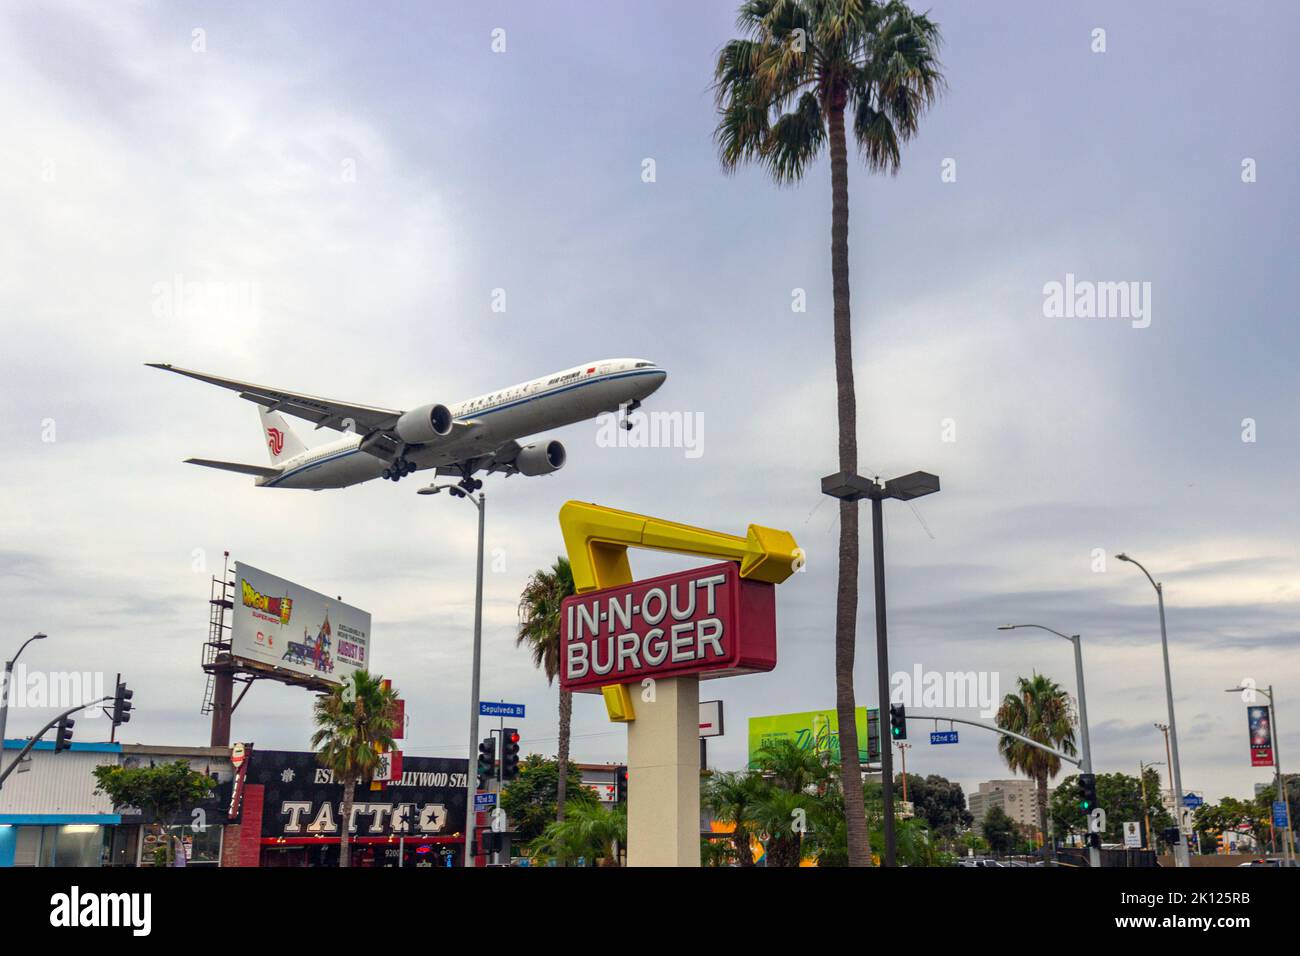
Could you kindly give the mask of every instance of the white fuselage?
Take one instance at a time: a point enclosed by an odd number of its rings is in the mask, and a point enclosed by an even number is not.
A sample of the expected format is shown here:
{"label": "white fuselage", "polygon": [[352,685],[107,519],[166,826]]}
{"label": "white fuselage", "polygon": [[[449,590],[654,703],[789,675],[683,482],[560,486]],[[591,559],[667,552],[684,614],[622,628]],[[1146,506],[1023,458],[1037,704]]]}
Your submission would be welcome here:
{"label": "white fuselage", "polygon": [[[405,455],[421,470],[452,465],[478,455],[486,455],[507,442],[595,417],[604,412],[614,412],[626,404],[643,400],[664,383],[666,372],[652,363],[635,359],[607,359],[572,368],[448,406],[456,423],[473,423],[461,437],[454,430],[446,439],[410,448]],[[362,436],[353,433],[313,448],[280,463],[279,475],[257,479],[258,486],[317,490],[344,487],[380,477],[388,465],[384,460],[359,449]]]}

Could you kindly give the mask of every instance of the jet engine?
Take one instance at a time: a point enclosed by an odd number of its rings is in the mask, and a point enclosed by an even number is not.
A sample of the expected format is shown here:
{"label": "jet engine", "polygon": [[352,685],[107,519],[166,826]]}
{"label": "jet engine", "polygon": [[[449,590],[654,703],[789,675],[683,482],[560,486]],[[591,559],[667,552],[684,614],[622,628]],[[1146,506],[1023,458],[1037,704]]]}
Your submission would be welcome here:
{"label": "jet engine", "polygon": [[452,428],[453,418],[449,409],[444,405],[435,403],[413,409],[404,413],[395,423],[395,431],[402,440],[409,444],[421,444],[431,442],[448,434]]}
{"label": "jet engine", "polygon": [[529,477],[544,475],[557,471],[566,463],[566,450],[559,440],[529,444],[521,448],[514,462],[520,473]]}

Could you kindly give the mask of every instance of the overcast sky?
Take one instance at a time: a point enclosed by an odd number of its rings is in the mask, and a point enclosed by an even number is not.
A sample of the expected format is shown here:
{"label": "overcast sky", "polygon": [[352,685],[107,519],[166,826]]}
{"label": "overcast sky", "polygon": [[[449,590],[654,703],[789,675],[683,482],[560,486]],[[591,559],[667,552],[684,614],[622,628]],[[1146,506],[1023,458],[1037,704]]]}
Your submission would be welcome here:
{"label": "overcast sky", "polygon": [[[0,473],[0,653],[39,629],[51,636],[23,655],[29,668],[123,672],[137,693],[127,741],[206,745],[201,703],[209,589],[223,552],[372,611],[375,664],[408,698],[409,752],[464,755],[473,597],[474,510],[461,501],[416,497],[417,479],[318,493],[254,488],[249,478],[181,464],[189,456],[264,463],[255,408],[230,393],[142,367],[156,360],[356,402],[402,408],[457,400],[602,356],[646,356],[671,373],[647,408],[701,416],[701,450],[600,447],[596,422],[561,429],[569,465],[547,479],[488,477],[484,698],[526,703],[524,750],[555,751],[557,693],[513,645],[517,597],[529,574],[561,553],[557,508],[573,497],[742,534],[749,521],[790,530],[808,553],[807,570],[779,588],[780,662],[775,672],[702,685],[702,696],[724,698],[728,733],[710,749],[715,765],[742,765],[749,716],[832,707],[836,510],[818,480],[836,468],[829,259],[830,171],[823,159],[797,188],[776,189],[759,169],[722,174],[713,143],[712,63],[734,31],[734,4],[106,4],[10,3],[0,8],[0,359],[7,463]],[[1069,645],[1039,631],[996,632],[1008,620],[1083,634],[1094,756],[1102,773],[1162,759],[1165,711],[1155,594],[1139,571],[1110,557],[1127,549],[1164,582],[1185,789],[1244,795],[1269,772],[1250,769],[1243,701],[1222,691],[1245,677],[1278,686],[1283,764],[1300,770],[1297,323],[1296,8],[1286,3],[1181,3],[934,3],[949,88],[889,179],[850,163],[850,253],[862,471],[887,477],[922,468],[943,477],[940,495],[885,508],[892,670],[986,671],[1006,690],[1035,669],[1075,689]],[[234,736],[265,748],[306,749],[310,730],[308,693],[259,682],[235,713]],[[974,783],[1009,776],[990,733],[963,729],[959,746],[930,747],[916,724],[907,769]],[[1147,318],[1050,317],[1044,286],[1075,281],[1140,283]],[[623,760],[626,739],[595,696],[576,700],[573,755],[589,761]],[[871,563],[863,549],[858,701],[876,706]],[[14,709],[8,736],[31,734],[51,712]],[[638,574],[684,566],[673,558],[633,555]],[[208,296],[178,305],[167,290],[195,282]],[[78,740],[108,733],[87,719]]]}

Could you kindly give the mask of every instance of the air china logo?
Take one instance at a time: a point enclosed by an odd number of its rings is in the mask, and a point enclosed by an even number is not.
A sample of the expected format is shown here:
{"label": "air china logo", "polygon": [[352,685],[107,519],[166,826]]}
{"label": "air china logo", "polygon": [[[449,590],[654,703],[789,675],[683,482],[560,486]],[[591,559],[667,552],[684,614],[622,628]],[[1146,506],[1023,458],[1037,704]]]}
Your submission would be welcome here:
{"label": "air china logo", "polygon": [[268,441],[268,446],[272,453],[277,456],[283,451],[285,438],[283,431],[277,428],[271,427],[267,429]]}
{"label": "air china logo", "polygon": [[242,582],[242,601],[244,606],[261,612],[273,618],[278,618],[282,625],[289,623],[292,609],[292,599],[288,597],[270,597],[262,595],[245,580]]}

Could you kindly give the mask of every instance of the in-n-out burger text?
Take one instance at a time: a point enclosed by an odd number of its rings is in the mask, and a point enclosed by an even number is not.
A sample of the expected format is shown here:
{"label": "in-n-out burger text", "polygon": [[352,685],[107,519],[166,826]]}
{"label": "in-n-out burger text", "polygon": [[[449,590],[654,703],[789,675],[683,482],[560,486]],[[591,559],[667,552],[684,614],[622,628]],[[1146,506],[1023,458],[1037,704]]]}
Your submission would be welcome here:
{"label": "in-n-out burger text", "polygon": [[[578,680],[592,673],[602,676],[647,666],[656,667],[668,661],[674,664],[723,659],[724,653],[720,638],[724,629],[722,621],[716,616],[716,588],[726,580],[722,573],[704,578],[650,588],[636,605],[631,593],[611,594],[589,604],[571,603],[567,609],[567,621],[572,637],[565,649],[568,677]],[[648,627],[641,633],[630,629],[635,615]],[[698,590],[704,616],[696,620]]]}
{"label": "in-n-out burger text", "polygon": [[700,672],[705,676],[768,670],[775,666],[775,612],[773,585],[740,579],[736,563],[728,562],[566,598],[561,618],[563,654],[562,685],[567,690],[595,690],[603,685],[633,682],[648,677]]}

